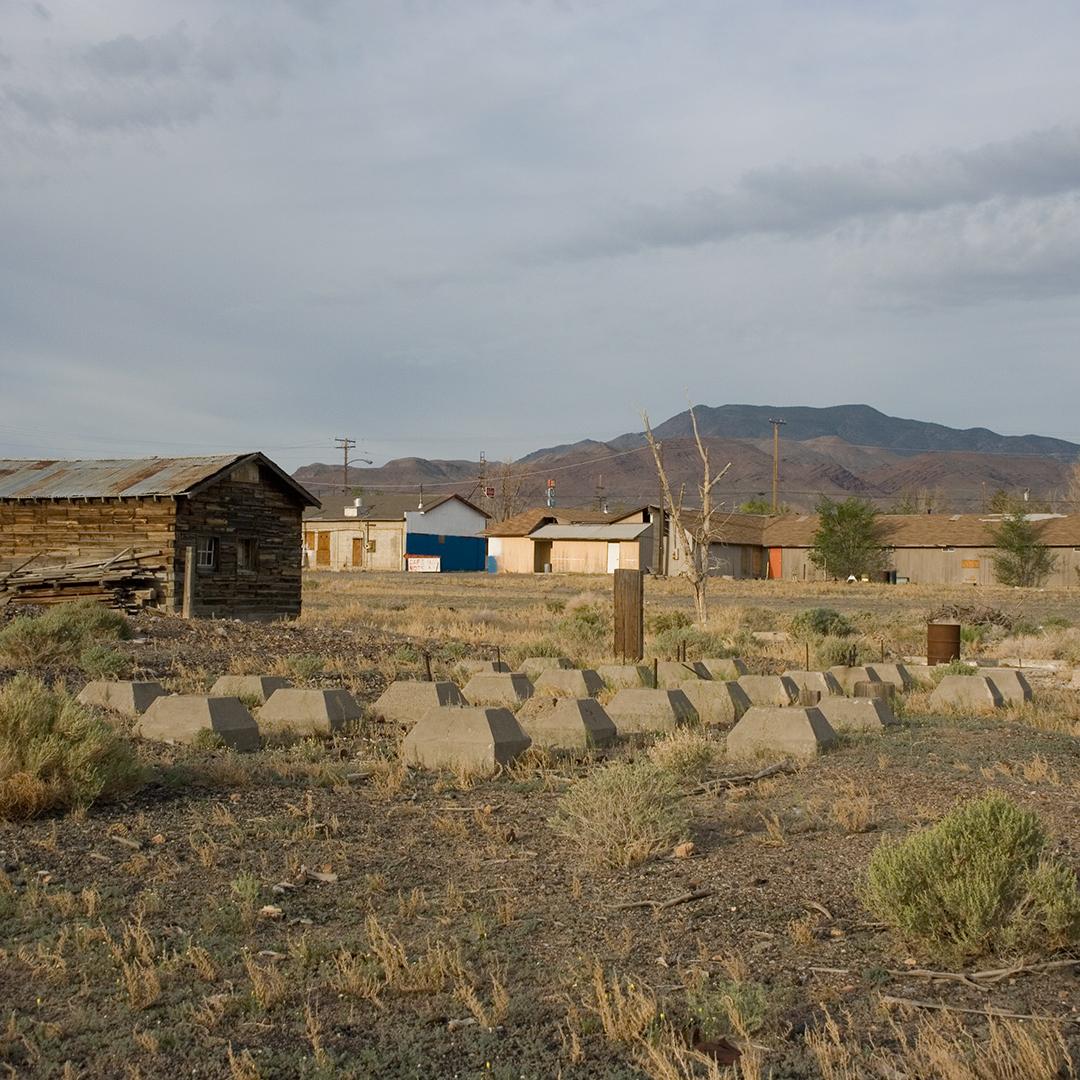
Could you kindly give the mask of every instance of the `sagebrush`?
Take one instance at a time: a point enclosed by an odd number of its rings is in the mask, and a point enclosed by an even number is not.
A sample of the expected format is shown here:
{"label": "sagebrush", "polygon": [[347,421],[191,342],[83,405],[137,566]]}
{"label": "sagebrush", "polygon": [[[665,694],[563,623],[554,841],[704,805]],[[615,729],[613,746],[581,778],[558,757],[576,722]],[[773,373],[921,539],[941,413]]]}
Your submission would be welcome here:
{"label": "sagebrush", "polygon": [[862,899],[873,916],[896,928],[912,948],[925,954],[957,960],[989,954],[1041,953],[1080,941],[1080,897],[1075,870],[1048,851],[1048,838],[1038,817],[1000,794],[992,793],[958,806],[939,822],[900,841],[884,841],[875,849],[862,890]]}
{"label": "sagebrush", "polygon": [[141,774],[130,742],[68,694],[51,690],[37,680],[21,674],[0,690],[0,818],[15,819],[29,818],[48,811],[88,805],[98,799],[124,793],[139,786]]}

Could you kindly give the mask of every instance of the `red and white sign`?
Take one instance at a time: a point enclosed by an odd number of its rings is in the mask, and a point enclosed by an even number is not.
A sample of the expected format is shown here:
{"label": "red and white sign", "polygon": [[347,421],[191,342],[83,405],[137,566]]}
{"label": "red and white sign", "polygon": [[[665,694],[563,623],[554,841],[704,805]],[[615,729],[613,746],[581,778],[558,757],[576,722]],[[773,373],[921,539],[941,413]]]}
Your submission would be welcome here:
{"label": "red and white sign", "polygon": [[407,572],[430,573],[439,573],[441,570],[441,556],[407,556]]}

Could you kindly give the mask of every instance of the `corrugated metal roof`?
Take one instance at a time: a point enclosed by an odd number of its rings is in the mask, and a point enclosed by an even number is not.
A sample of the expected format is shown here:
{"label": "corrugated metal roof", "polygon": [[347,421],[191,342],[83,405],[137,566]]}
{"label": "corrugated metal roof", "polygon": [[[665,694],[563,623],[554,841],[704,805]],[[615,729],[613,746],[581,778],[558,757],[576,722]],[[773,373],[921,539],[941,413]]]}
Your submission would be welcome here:
{"label": "corrugated metal roof", "polygon": [[261,453],[167,458],[56,460],[0,460],[0,499],[53,499],[167,497],[184,495],[239,462],[251,459],[267,467],[307,503],[317,505],[317,500]]}
{"label": "corrugated metal roof", "polygon": [[649,528],[648,524],[633,523],[629,524],[615,524],[545,525],[530,534],[531,538],[537,540],[558,540],[605,541],[614,542],[622,540],[627,541],[636,539]]}

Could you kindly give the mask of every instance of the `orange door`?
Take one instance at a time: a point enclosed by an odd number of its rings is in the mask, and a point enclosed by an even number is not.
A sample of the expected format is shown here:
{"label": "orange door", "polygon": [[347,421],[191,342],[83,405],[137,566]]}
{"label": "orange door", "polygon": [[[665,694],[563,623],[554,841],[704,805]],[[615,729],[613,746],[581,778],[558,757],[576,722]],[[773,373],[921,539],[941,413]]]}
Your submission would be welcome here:
{"label": "orange door", "polygon": [[363,560],[363,553],[364,543],[362,538],[353,538],[352,543],[352,561],[351,565],[355,568],[361,567]]}
{"label": "orange door", "polygon": [[769,551],[768,578],[772,579],[778,579],[782,578],[782,549],[778,547],[771,547]]}
{"label": "orange door", "polygon": [[318,532],[317,537],[316,562],[317,567],[328,567],[330,564],[330,532]]}

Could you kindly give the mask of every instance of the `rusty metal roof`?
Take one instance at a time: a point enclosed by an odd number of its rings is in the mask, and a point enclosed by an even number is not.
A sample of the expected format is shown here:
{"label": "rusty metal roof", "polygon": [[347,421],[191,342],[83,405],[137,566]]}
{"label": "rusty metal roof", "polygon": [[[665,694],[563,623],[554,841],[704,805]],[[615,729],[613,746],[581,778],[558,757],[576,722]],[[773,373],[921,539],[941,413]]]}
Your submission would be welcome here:
{"label": "rusty metal roof", "polygon": [[261,453],[168,458],[56,460],[0,460],[0,498],[9,500],[103,498],[130,498],[185,495],[242,461],[255,460],[266,466],[310,505],[318,505],[318,501]]}

